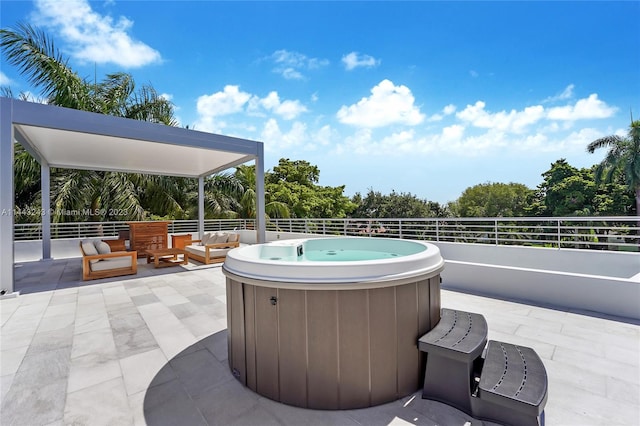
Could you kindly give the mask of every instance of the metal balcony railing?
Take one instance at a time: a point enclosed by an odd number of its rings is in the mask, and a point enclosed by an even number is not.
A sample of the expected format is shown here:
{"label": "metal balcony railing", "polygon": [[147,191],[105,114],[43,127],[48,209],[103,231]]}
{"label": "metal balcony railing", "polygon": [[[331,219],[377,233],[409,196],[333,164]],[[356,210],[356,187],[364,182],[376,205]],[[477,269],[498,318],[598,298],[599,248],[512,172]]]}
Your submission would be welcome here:
{"label": "metal balcony railing", "polygon": [[[410,239],[433,241],[502,245],[519,245],[545,247],[602,250],[620,250],[638,252],[640,244],[640,217],[565,217],[561,218],[456,218],[384,219],[351,218],[345,219],[272,219],[267,222],[268,231],[350,236],[362,236]],[[77,223],[51,223],[51,238],[88,238],[117,236],[119,230],[128,230],[127,222],[81,222]],[[205,231],[213,231],[255,228],[255,219],[210,219],[205,221]],[[41,224],[16,224],[14,237],[16,241],[42,239]],[[198,224],[197,220],[176,220],[169,223],[169,233],[196,233]]]}

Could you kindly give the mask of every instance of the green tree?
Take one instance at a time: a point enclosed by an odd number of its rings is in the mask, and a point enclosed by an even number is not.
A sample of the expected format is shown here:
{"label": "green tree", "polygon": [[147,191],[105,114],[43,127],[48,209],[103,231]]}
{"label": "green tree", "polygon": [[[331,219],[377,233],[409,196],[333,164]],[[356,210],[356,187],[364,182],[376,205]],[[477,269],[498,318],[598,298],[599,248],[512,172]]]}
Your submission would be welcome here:
{"label": "green tree", "polygon": [[279,164],[275,166],[272,172],[265,174],[265,191],[270,194],[270,200],[280,202],[288,206],[293,217],[304,218],[339,218],[346,217],[356,206],[343,194],[345,186],[331,187],[318,185],[320,172],[317,166],[312,165],[308,162],[303,160],[292,161],[284,158],[279,160]]}
{"label": "green tree", "polygon": [[563,158],[551,164],[551,168],[542,174],[544,181],[537,187],[538,215],[543,216],[585,216],[594,214],[593,199],[596,194],[596,185],[588,169],[580,170],[572,166]]}
{"label": "green tree", "polygon": [[352,213],[352,217],[360,218],[414,218],[437,217],[445,217],[449,215],[449,210],[445,207],[436,202],[421,199],[410,193],[398,193],[394,191],[387,195],[381,193],[370,188],[367,194],[364,198],[360,193],[356,193],[352,198],[352,202],[358,206]]}
{"label": "green tree", "polygon": [[[256,197],[255,184],[256,180],[255,165],[241,165],[236,168],[235,176],[241,184],[243,188],[243,192],[237,202],[237,213],[240,218],[256,218]],[[269,218],[289,218],[290,214],[289,207],[284,203],[272,200],[270,193],[265,192],[265,215]]]}
{"label": "green tree", "polygon": [[608,148],[605,158],[598,164],[595,170],[595,176],[596,182],[612,183],[618,174],[622,175],[627,186],[635,195],[635,212],[631,211],[630,213],[640,214],[640,120],[632,121],[627,136],[623,137],[616,135],[612,135],[600,138],[590,143],[587,147],[588,153],[594,153],[597,149],[604,148]]}
{"label": "green tree", "polygon": [[515,217],[526,216],[528,211],[527,209],[532,192],[532,190],[522,184],[516,183],[484,183],[467,188],[457,200],[451,206],[455,215],[462,217]]}

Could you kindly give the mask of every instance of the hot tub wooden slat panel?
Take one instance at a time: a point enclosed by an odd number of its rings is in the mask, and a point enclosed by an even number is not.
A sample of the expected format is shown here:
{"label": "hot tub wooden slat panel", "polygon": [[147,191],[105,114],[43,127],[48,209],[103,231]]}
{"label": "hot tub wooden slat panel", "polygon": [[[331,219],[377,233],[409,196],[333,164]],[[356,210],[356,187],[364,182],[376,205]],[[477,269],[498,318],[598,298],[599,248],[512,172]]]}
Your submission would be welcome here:
{"label": "hot tub wooden slat panel", "polygon": [[368,299],[367,290],[356,290],[352,291],[338,291],[338,315],[339,357],[340,395],[339,408],[355,408],[366,407],[370,405],[369,379],[369,339],[368,316]]}
{"label": "hot tub wooden slat panel", "polygon": [[336,291],[305,291],[307,299],[307,343],[309,360],[308,365],[308,408],[331,409],[338,406],[338,366],[337,337],[337,296]]}
{"label": "hot tub wooden slat panel", "polygon": [[306,328],[305,322],[299,319],[306,317],[305,300],[304,292],[293,290],[278,289],[278,295],[279,349],[280,365],[279,369],[280,391],[280,401],[284,403],[303,407],[307,407],[307,399]]}
{"label": "hot tub wooden slat panel", "polygon": [[419,389],[419,352],[417,343],[420,336],[418,332],[418,291],[417,284],[408,284],[396,287],[397,336],[398,365],[397,363],[398,373],[397,381],[398,385],[398,397],[409,395]]}
{"label": "hot tub wooden slat panel", "polygon": [[429,279],[430,308],[429,310],[431,318],[431,328],[436,326],[440,319],[441,300],[440,291],[440,276],[438,275]]}
{"label": "hot tub wooden slat panel", "polygon": [[395,287],[388,287],[369,290],[369,317],[371,334],[370,343],[371,375],[371,404],[376,405],[397,399],[397,388],[396,384],[397,376],[396,326]]}
{"label": "hot tub wooden slat panel", "polygon": [[[433,328],[431,321],[430,300],[430,283],[429,279],[418,282],[418,323],[419,329],[418,338],[426,333]],[[426,368],[426,352],[418,351],[420,359],[420,367],[419,378],[423,378]]]}
{"label": "hot tub wooden slat panel", "polygon": [[244,290],[245,316],[245,325],[246,329],[245,336],[246,378],[246,385],[251,389],[255,391],[257,390],[256,383],[256,350],[255,307],[255,286],[243,284]]}
{"label": "hot tub wooden slat panel", "polygon": [[231,336],[230,357],[233,372],[238,375],[239,380],[246,385],[246,371],[245,348],[245,335],[246,325],[244,321],[244,304],[242,287],[239,283],[231,282],[228,286],[231,307],[231,324],[229,328],[229,335]]}
{"label": "hot tub wooden slat panel", "polygon": [[277,321],[277,306],[271,304],[271,297],[277,297],[277,289],[255,286],[255,293],[256,357],[256,366],[257,392],[270,399],[279,400],[278,371],[278,344]]}

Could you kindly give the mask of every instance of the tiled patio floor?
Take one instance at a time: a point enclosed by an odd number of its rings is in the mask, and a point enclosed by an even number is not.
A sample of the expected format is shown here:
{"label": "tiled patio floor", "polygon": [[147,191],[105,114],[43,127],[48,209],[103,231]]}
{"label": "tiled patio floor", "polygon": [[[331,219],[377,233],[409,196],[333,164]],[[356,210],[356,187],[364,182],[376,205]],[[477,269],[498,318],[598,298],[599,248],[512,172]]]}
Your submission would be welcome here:
{"label": "tiled patio floor", "polygon": [[[484,424],[442,404],[421,399],[419,393],[396,402],[364,410],[319,411],[294,408],[265,399],[242,387],[232,376],[227,367],[225,285],[220,266],[191,265],[159,270],[141,264],[137,276],[82,282],[79,259],[19,264],[16,269],[17,289],[24,293],[17,298],[0,300],[1,323],[0,350],[2,411],[0,421],[2,425],[251,425],[479,425]],[[546,410],[547,426],[566,425],[640,425],[640,325],[458,293],[442,291],[442,306],[482,313],[488,321],[491,338],[534,347],[545,363],[549,378],[549,397]]]}

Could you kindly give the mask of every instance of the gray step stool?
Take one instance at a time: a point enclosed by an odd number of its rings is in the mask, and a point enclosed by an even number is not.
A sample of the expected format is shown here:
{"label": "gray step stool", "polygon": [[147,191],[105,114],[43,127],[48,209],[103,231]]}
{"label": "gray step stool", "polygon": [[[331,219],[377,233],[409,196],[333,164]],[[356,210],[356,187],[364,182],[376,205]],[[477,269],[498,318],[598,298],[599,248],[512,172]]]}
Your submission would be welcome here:
{"label": "gray step stool", "polygon": [[427,353],[427,357],[423,391],[423,398],[439,401],[472,415],[471,406],[471,395],[475,382],[474,378],[481,362],[481,354],[487,342],[487,323],[483,316],[478,314],[442,308],[440,321],[434,328],[419,339],[419,350]]}
{"label": "gray step stool", "polygon": [[530,348],[492,340],[489,341],[477,391],[477,398],[473,398],[472,405],[472,415],[477,418],[511,426],[544,426],[544,409],[547,399],[547,377],[545,367],[536,352]]}

